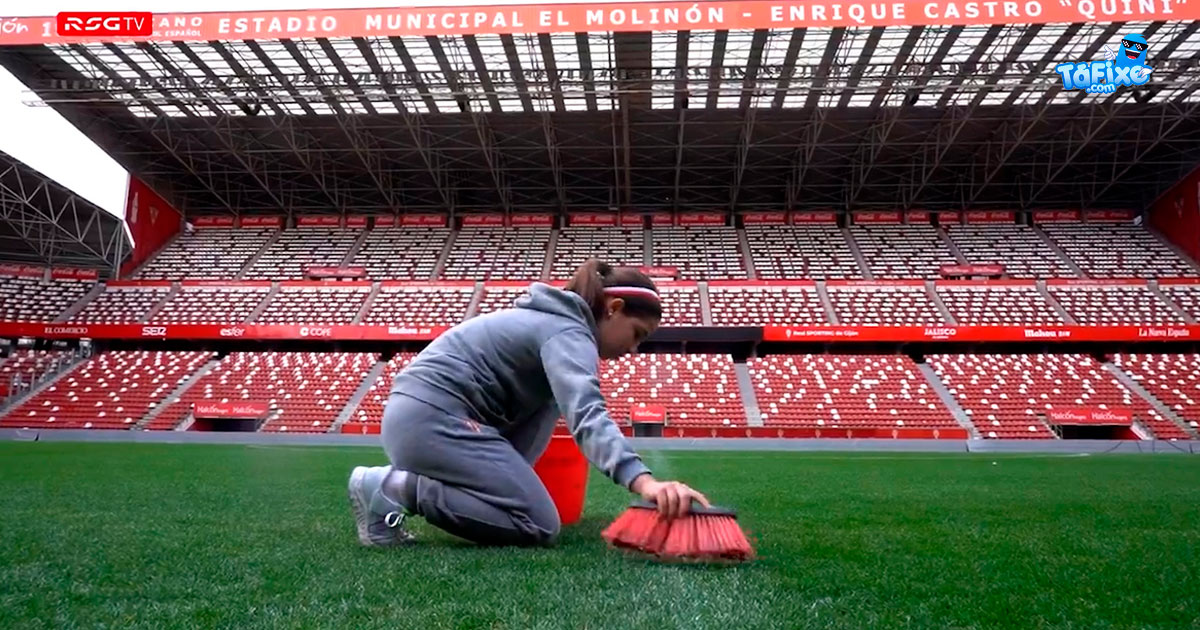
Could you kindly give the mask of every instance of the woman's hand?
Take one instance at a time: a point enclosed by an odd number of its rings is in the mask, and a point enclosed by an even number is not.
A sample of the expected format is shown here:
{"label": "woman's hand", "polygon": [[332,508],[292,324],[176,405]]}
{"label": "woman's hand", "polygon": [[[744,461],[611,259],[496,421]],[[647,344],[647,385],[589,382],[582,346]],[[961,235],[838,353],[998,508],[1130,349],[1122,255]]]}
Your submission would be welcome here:
{"label": "woman's hand", "polygon": [[674,481],[661,482],[656,480],[649,474],[643,474],[634,480],[630,489],[645,500],[656,504],[661,515],[672,518],[685,516],[689,512],[693,499],[705,507],[710,507],[710,503],[703,494],[680,482]]}

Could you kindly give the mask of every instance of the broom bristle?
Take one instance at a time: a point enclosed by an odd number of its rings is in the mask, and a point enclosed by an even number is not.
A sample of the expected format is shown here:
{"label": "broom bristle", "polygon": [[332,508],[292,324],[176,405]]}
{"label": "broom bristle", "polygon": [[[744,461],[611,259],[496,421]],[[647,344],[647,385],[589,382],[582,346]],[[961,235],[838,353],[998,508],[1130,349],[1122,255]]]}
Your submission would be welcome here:
{"label": "broom bristle", "polygon": [[672,519],[661,517],[654,507],[636,504],[621,515],[602,532],[602,538],[612,546],[651,555],[660,560],[689,561],[743,561],[753,558],[752,546],[737,523],[735,514],[730,510],[719,508],[695,511],[682,518]]}

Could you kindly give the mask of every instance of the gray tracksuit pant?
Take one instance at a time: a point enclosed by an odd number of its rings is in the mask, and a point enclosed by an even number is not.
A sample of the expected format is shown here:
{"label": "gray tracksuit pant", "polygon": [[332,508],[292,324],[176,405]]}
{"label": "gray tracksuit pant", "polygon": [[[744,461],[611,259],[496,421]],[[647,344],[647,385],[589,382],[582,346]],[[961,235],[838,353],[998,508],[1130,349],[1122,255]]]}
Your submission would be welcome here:
{"label": "gray tracksuit pant", "polygon": [[477,543],[492,545],[535,545],[552,543],[560,531],[560,520],[553,501],[531,466],[548,445],[554,425],[541,426],[530,424],[508,432],[474,422],[460,414],[445,411],[403,394],[392,394],[386,406],[382,423],[382,442],[392,466],[411,473],[405,489],[404,506],[446,532]]}

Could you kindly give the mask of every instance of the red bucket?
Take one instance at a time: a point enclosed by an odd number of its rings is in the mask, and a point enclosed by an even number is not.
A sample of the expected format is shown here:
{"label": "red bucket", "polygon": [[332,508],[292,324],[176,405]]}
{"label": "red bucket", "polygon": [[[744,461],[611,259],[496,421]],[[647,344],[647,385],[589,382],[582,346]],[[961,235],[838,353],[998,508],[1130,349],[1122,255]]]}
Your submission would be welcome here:
{"label": "red bucket", "polygon": [[534,469],[556,505],[563,526],[575,524],[580,520],[584,505],[589,469],[589,464],[571,436],[554,435],[546,450],[534,465]]}

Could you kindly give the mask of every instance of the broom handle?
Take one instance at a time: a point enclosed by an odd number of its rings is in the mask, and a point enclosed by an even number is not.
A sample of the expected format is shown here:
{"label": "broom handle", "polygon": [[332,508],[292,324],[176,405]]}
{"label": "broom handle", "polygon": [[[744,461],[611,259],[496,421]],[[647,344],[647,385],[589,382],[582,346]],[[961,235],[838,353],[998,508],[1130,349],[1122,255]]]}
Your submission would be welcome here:
{"label": "broom handle", "polygon": [[[730,508],[716,506],[705,508],[698,503],[693,501],[690,510],[690,514],[729,516],[736,518],[736,511]],[[632,507],[656,510],[658,509],[656,503],[644,500],[637,500],[632,503]]]}

